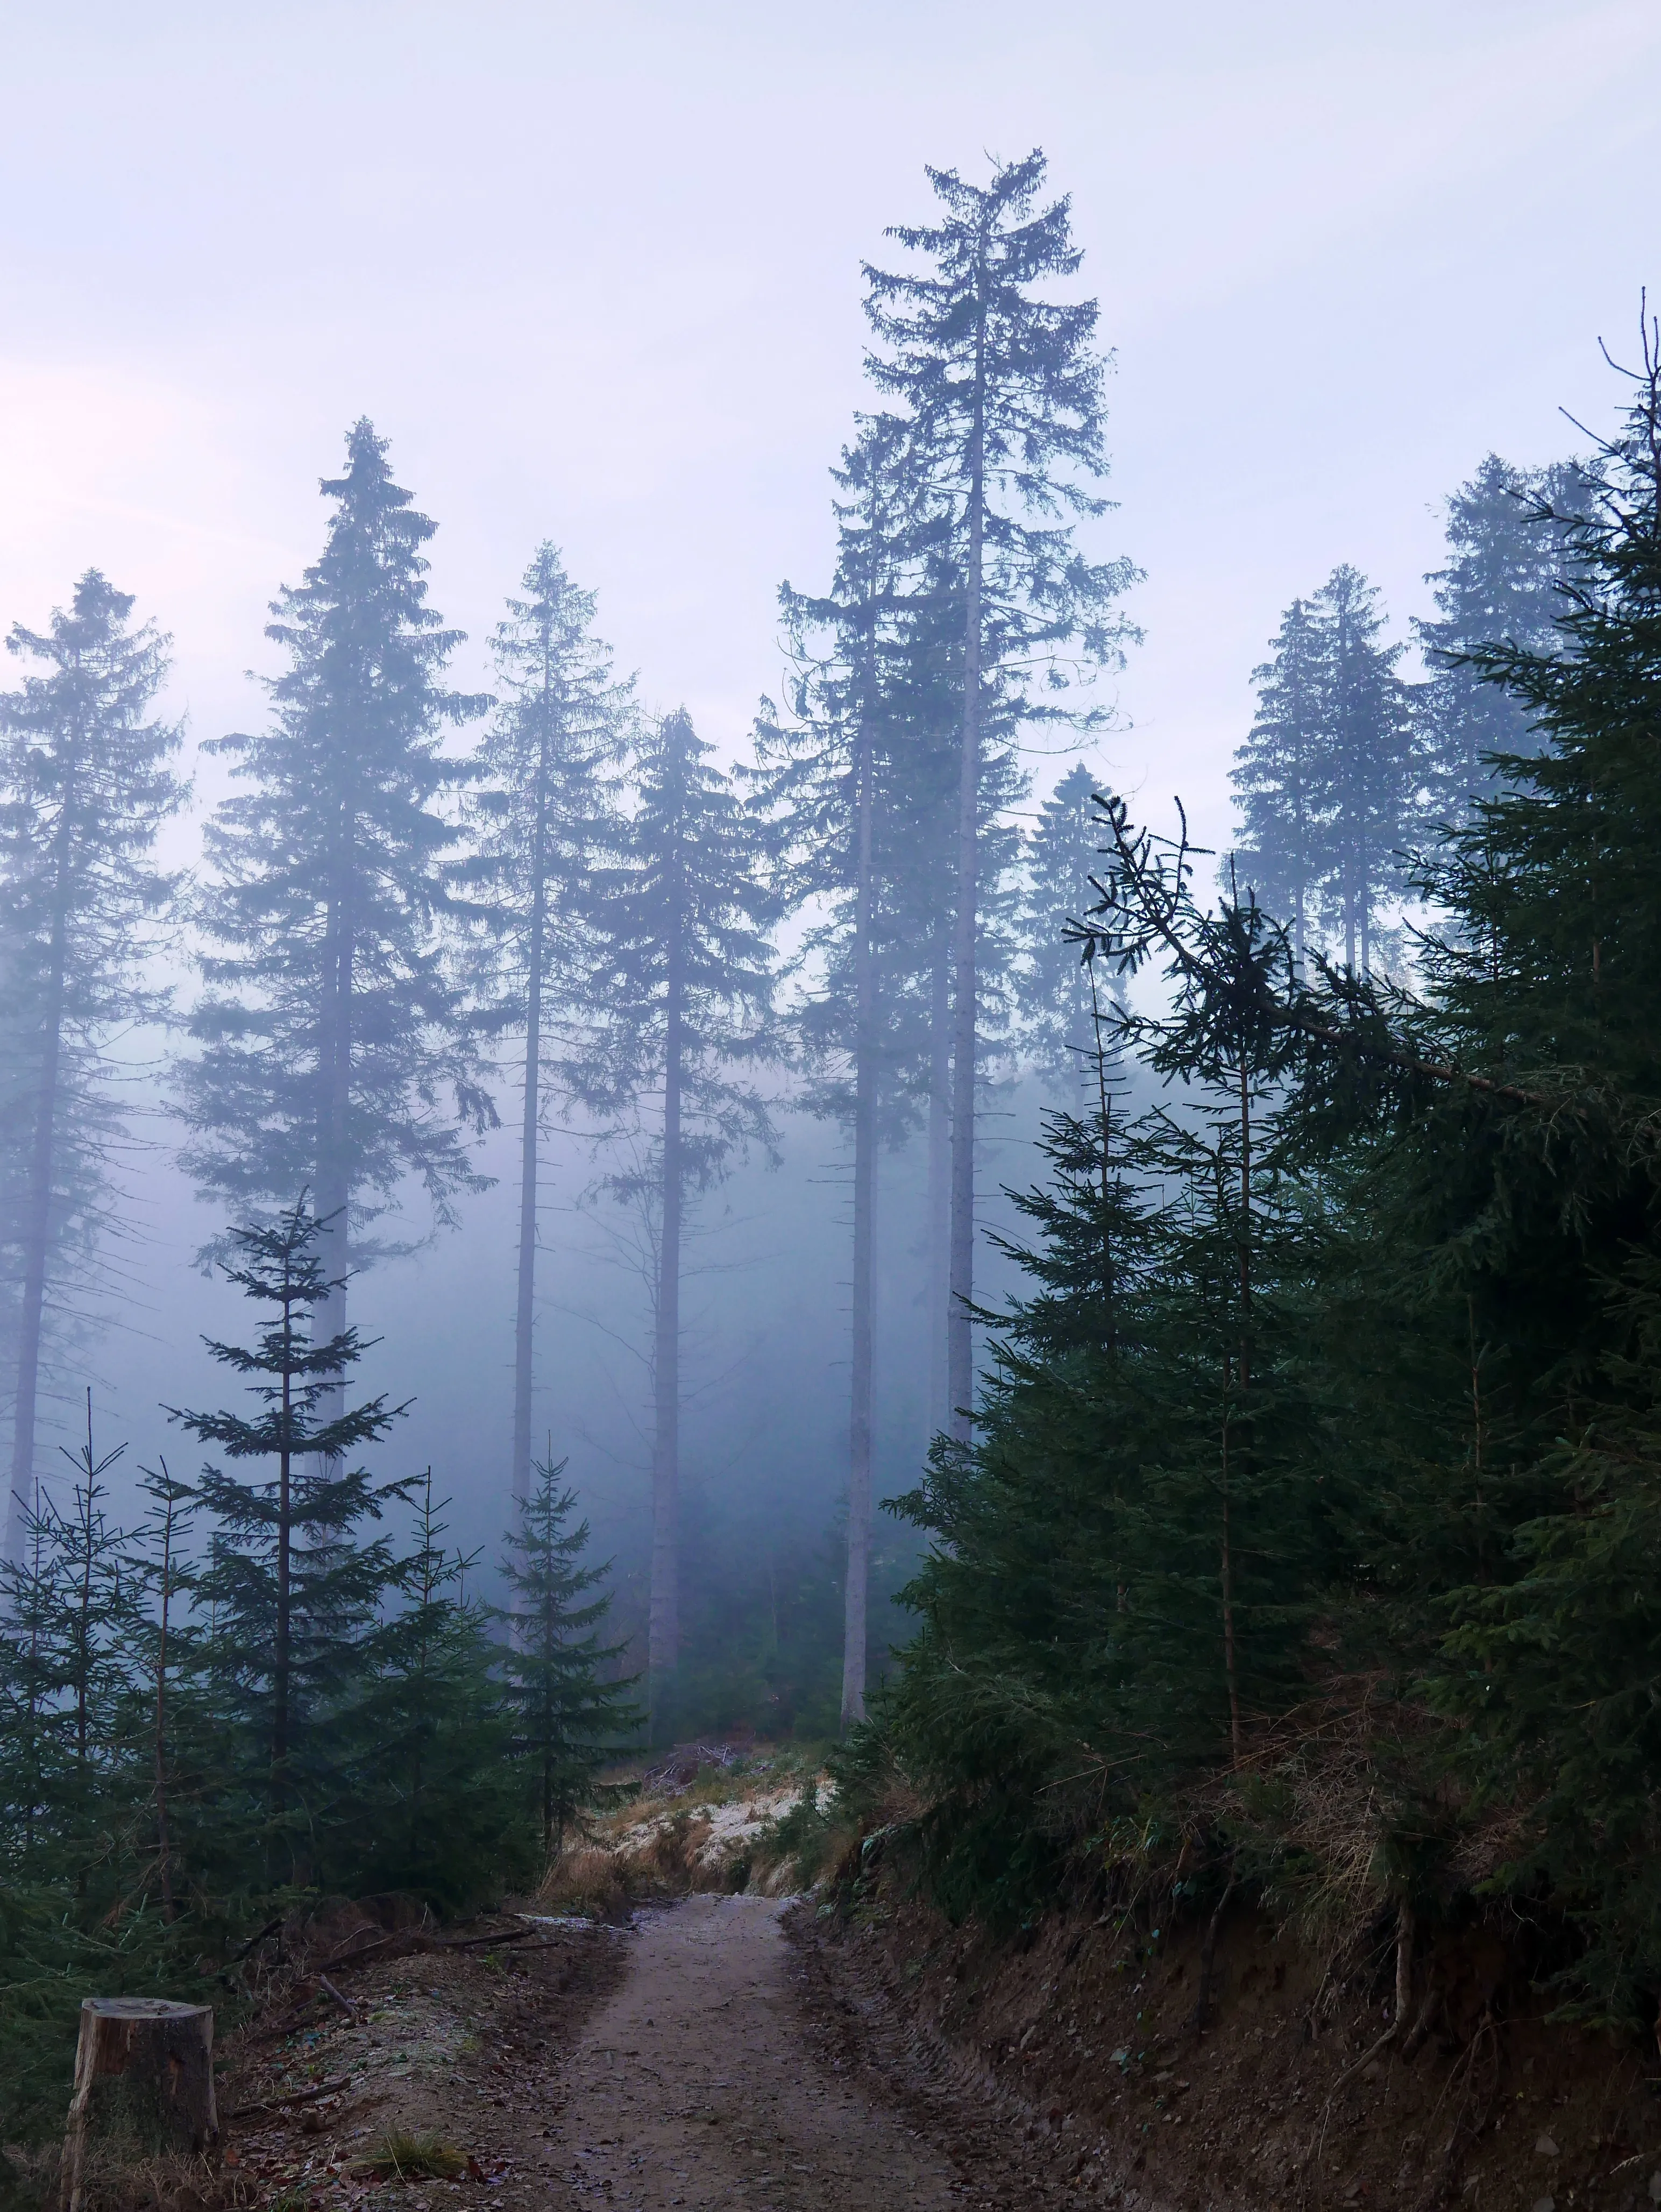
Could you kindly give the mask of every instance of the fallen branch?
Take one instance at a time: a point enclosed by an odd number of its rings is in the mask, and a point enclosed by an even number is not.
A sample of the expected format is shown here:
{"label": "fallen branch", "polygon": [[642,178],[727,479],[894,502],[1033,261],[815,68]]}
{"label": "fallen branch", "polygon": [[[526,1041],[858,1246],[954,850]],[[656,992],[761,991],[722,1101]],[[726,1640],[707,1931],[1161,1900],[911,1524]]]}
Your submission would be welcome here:
{"label": "fallen branch", "polygon": [[439,1939],[433,1948],[442,1950],[481,1948],[503,1943],[521,1942],[530,1937],[533,1932],[530,1927],[469,1938]]}
{"label": "fallen branch", "polygon": [[343,1996],[325,1974],[319,1974],[318,1980],[322,1988],[355,2022],[356,2019],[356,2011],[354,2003]]}
{"label": "fallen branch", "polygon": [[263,2112],[271,2112],[311,2103],[350,2087],[352,2077],[347,2075],[300,2091],[258,2100],[225,2113],[221,2118],[227,2123],[239,2121]]}

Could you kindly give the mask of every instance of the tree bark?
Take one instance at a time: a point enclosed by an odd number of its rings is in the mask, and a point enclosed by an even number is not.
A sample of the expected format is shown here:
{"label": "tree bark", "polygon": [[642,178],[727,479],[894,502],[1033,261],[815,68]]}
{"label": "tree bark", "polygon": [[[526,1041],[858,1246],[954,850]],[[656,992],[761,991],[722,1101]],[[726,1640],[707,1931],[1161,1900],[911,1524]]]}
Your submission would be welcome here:
{"label": "tree bark", "polygon": [[[354,942],[349,874],[352,827],[349,818],[341,828],[326,942],[323,1004],[320,1009],[318,1143],[315,1212],[321,1227],[318,1252],[336,1285],[314,1310],[313,1341],[325,1342],[344,1332],[347,1323],[347,1277],[349,1268],[349,1155]],[[322,1395],[316,1411],[320,1424],[338,1418],[345,1405],[343,1376]]]}
{"label": "tree bark", "polygon": [[978,1027],[977,927],[978,897],[978,827],[980,765],[979,718],[982,635],[982,572],[985,520],[984,379],[984,333],[978,340],[969,459],[968,542],[964,646],[964,690],[958,810],[953,1039],[949,1294],[947,1334],[948,1431],[956,1442],[969,1441],[973,1385],[971,1307],[973,1287],[974,1157]]}
{"label": "tree bark", "polygon": [[949,1298],[950,1139],[950,970],[947,947],[943,940],[934,968],[931,1017],[931,1064],[927,1131],[927,1275],[925,1293],[929,1382],[928,1424],[931,1437],[948,1427],[950,1395],[947,1386],[947,1319]]}
{"label": "tree bark", "polygon": [[546,907],[546,856],[548,781],[548,686],[545,679],[532,858],[533,884],[528,954],[526,1030],[515,1336],[514,1404],[511,1485],[516,1522],[522,1521],[530,1494],[534,1338],[534,1303],[539,1141],[539,1088]]}
{"label": "tree bark", "polygon": [[176,2154],[201,2154],[216,2140],[218,2130],[212,2066],[214,2016],[212,2008],[142,1997],[88,1998],[82,2002],[74,2085],[64,2142],[62,2198],[64,2212],[80,2212],[100,2151],[106,2143],[112,2156],[130,2159],[170,2149]]}
{"label": "tree bark", "polygon": [[75,781],[72,769],[64,792],[55,844],[55,872],[46,999],[41,1038],[41,1066],[24,1209],[23,1277],[11,1471],[6,1532],[6,1560],[21,1566],[26,1553],[27,1521],[33,1502],[33,1479],[44,1310],[50,1243],[64,1018],[67,985],[69,905],[70,898]]}
{"label": "tree bark", "polygon": [[678,902],[671,911],[667,959],[662,1209],[654,1336],[654,1430],[652,1469],[652,1545],[648,1649],[650,1726],[654,1736],[678,1662],[678,1390],[679,1297],[683,1195],[682,1104],[684,1013],[684,951]]}
{"label": "tree bark", "polygon": [[849,1490],[841,1722],[844,1730],[864,1717],[868,1634],[867,1617],[871,1524],[874,1233],[876,1133],[874,957],[872,941],[872,765],[868,732],[862,731],[858,772],[858,872],[855,924],[856,1013],[852,1370]]}

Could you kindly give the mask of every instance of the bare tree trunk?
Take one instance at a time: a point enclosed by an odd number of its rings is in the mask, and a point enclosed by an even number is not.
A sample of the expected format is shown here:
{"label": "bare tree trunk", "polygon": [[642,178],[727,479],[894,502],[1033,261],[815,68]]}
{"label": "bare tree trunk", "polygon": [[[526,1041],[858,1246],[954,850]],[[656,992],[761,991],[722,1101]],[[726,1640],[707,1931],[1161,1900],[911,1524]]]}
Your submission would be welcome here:
{"label": "bare tree trunk", "polygon": [[980,771],[979,720],[981,650],[984,517],[983,337],[977,348],[976,386],[971,447],[963,683],[964,691],[959,793],[953,1037],[950,1242],[947,1364],[949,1433],[960,1443],[969,1440],[973,1385],[971,1305],[973,1287],[974,1155],[978,1026],[977,927],[978,898],[978,826]]}
{"label": "bare tree trunk", "polygon": [[23,1277],[5,1557],[10,1564],[21,1565],[26,1553],[27,1521],[33,1497],[33,1478],[45,1301],[50,1246],[59,1087],[62,1070],[62,1034],[66,990],[69,887],[72,813],[70,791],[65,793],[56,842],[56,880],[50,946],[46,1003],[43,1024],[40,1078],[24,1206]]}
{"label": "bare tree trunk", "polygon": [[856,1012],[852,1379],[847,1549],[841,1721],[844,1729],[864,1717],[868,1633],[867,1616],[871,1519],[873,1356],[873,1254],[876,1142],[874,956],[872,944],[872,766],[869,740],[862,732],[858,791],[858,878],[855,925]]}
{"label": "bare tree trunk", "polygon": [[532,864],[534,879],[528,952],[527,1008],[515,1336],[514,1401],[511,1485],[516,1526],[521,1522],[530,1493],[533,1378],[534,1298],[539,1143],[539,1085],[546,903],[547,714],[543,714]]}
{"label": "bare tree trunk", "polygon": [[[158,1872],[164,1920],[171,1924],[177,1917],[173,1887],[167,1759],[167,1691],[175,1520],[178,1501],[170,1490],[166,1501],[154,1719],[155,1791],[156,1811]],[[161,1462],[165,1479],[166,1461]]]}
{"label": "bare tree trunk", "polygon": [[[347,1326],[347,1277],[349,1271],[350,1116],[354,939],[349,875],[352,835],[349,819],[342,827],[331,896],[319,1030],[318,1139],[315,1212],[320,1225],[319,1255],[335,1285],[313,1311],[312,1341],[322,1344],[343,1333]],[[316,1411],[320,1424],[337,1419],[345,1407],[343,1376],[321,1395]]]}
{"label": "bare tree trunk", "polygon": [[678,1408],[679,1295],[682,1218],[682,1104],[684,984],[679,912],[672,917],[668,959],[661,1229],[654,1338],[654,1430],[652,1469],[652,1542],[648,1656],[650,1723],[655,1733],[678,1663]]}
{"label": "bare tree trunk", "polygon": [[931,1020],[931,1065],[927,1132],[927,1256],[926,1302],[929,1388],[928,1419],[931,1436],[945,1429],[949,1417],[949,1395],[947,1384],[947,1320],[949,1295],[950,1143],[950,1024],[949,970],[943,944],[935,963]]}

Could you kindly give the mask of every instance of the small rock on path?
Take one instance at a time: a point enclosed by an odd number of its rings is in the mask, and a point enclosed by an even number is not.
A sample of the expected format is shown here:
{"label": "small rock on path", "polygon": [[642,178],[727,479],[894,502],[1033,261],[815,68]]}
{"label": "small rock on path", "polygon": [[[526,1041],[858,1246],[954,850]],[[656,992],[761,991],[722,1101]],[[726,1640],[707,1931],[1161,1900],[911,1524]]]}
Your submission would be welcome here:
{"label": "small rock on path", "polygon": [[795,1968],[779,1923],[782,1903],[755,1896],[700,1895],[664,1911],[644,1913],[625,1983],[603,2003],[564,2062],[561,2120],[567,2185],[583,2201],[657,2212],[711,2212],[718,2207],[758,2212],[873,2212],[880,2206],[943,2207],[964,2201],[947,2164],[857,2083],[827,2069],[808,2048],[791,1978]]}

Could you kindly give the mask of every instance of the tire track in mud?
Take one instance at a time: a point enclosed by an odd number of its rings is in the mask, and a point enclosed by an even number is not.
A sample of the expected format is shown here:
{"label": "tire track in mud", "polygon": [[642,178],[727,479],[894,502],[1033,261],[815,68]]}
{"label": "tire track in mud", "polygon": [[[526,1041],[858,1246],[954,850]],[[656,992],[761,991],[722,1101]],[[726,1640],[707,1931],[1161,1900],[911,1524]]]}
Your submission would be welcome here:
{"label": "tire track in mud", "polygon": [[981,2196],[855,2072],[816,2052],[807,2036],[797,1984],[801,1971],[779,1926],[782,1902],[749,1895],[700,1895],[662,1910],[640,1912],[623,1984],[600,2004],[562,2063],[560,2100],[565,2186],[577,2204],[609,2204],[638,2212],[711,2212],[727,2206],[748,2212],[876,2212],[876,2207],[960,2208]]}

